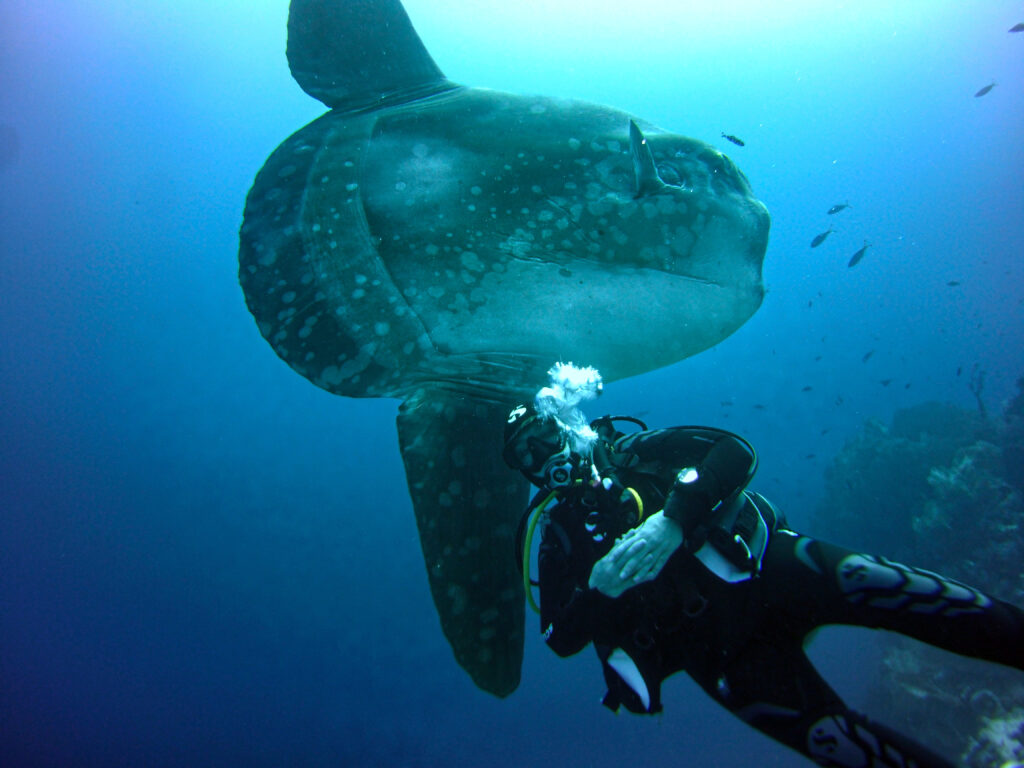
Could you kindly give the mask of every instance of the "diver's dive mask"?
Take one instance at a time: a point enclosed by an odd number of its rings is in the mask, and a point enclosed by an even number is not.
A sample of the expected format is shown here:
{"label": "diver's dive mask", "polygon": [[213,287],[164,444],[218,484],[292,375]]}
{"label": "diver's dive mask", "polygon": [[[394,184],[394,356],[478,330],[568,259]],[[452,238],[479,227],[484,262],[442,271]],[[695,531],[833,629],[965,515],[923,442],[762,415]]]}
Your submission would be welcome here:
{"label": "diver's dive mask", "polygon": [[510,412],[505,428],[503,457],[509,466],[520,471],[535,485],[552,489],[564,487],[585,476],[584,469],[591,470],[590,456],[598,435],[589,425],[577,404],[598,396],[602,389],[602,379],[597,369],[558,362],[549,371],[549,385],[538,390],[532,404],[518,406]]}
{"label": "diver's dive mask", "polygon": [[519,471],[535,485],[552,489],[566,486],[572,483],[579,473],[582,457],[570,448],[567,436],[555,418],[541,417],[532,406],[519,405],[510,412],[505,430],[505,443],[503,455],[506,464]]}

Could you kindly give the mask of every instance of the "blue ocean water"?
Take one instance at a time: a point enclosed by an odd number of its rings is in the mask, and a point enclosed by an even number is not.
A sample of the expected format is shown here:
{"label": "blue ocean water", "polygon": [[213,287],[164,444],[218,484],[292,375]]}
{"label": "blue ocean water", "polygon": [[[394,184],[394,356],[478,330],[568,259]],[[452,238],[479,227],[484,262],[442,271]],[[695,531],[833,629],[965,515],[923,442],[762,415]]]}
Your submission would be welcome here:
{"label": "blue ocean water", "polygon": [[[317,389],[282,364],[258,334],[237,285],[237,233],[246,192],[266,156],[282,139],[324,110],[293,83],[284,60],[286,1],[217,2],[6,0],[0,7],[0,651],[0,766],[364,766],[701,764],[787,766],[805,763],[718,709],[684,676],[665,685],[665,715],[650,719],[611,715],[598,704],[604,685],[591,653],[560,661],[528,632],[522,687],[505,701],[477,691],[451,658],[431,602],[394,431],[395,401],[338,399]],[[799,529],[821,501],[823,468],[863,422],[933,398],[973,408],[970,371],[986,371],[984,398],[995,410],[1024,372],[1024,184],[1024,36],[1006,33],[1024,14],[1019,2],[666,2],[645,4],[408,0],[405,5],[427,48],[451,80],[506,90],[581,98],[625,109],[673,131],[712,142],[737,162],[773,215],[764,306],[736,335],[691,360],[608,387],[601,410],[642,414],[651,424],[714,423],[746,434],[762,455],[756,486],[777,502]],[[853,705],[876,664],[870,632],[825,633],[812,650],[830,679]],[[837,230],[813,252],[808,242],[834,222]],[[846,263],[866,239],[873,245],[855,269]],[[847,200],[852,207],[833,218],[825,210]],[[743,137],[742,149],[720,138],[721,132]]]}

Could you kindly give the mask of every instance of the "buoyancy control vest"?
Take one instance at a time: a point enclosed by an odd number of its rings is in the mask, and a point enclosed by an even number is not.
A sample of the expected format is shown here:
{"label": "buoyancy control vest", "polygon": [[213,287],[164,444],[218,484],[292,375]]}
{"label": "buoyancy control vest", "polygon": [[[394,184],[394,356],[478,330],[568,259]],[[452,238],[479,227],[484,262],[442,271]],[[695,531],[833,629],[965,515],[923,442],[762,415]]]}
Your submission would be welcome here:
{"label": "buoyancy control vest", "polygon": [[757,469],[757,454],[746,440],[728,431],[709,427],[683,426],[623,434],[614,429],[614,418],[604,417],[591,424],[601,439],[594,453],[595,466],[602,477],[613,477],[616,483],[633,489],[640,497],[647,514],[664,508],[666,516],[677,520],[683,528],[686,546],[705,566],[727,581],[741,580],[758,572],[770,532],[778,525],[780,514],[766,498],[745,490]]}
{"label": "buoyancy control vest", "polygon": [[[642,585],[613,600],[587,588],[592,564],[605,555],[619,536],[671,502],[673,495],[698,490],[705,495],[689,506],[703,512],[686,517],[685,548],[716,578],[731,584],[757,576],[769,538],[782,516],[765,497],[745,489],[756,469],[756,454],[746,441],[724,430],[702,427],[679,427],[623,433],[614,428],[614,419],[606,417],[591,423],[600,436],[592,457],[599,482],[577,484],[546,497],[540,566],[541,626],[549,646],[563,657],[577,652],[593,639],[610,688],[604,703],[615,710],[620,704],[635,712],[650,713],[660,710],[660,682],[679,667],[666,668],[654,647],[644,647],[643,638],[665,633],[666,621],[683,626],[698,620],[708,604],[685,569],[671,568],[671,561],[655,582]],[[713,480],[698,488],[678,488],[681,469],[691,468]],[[621,652],[625,652],[643,682],[647,696],[638,696],[635,679],[630,685]],[[731,450],[712,450],[723,440],[735,441]],[[715,466],[716,457],[729,456],[731,467]]]}

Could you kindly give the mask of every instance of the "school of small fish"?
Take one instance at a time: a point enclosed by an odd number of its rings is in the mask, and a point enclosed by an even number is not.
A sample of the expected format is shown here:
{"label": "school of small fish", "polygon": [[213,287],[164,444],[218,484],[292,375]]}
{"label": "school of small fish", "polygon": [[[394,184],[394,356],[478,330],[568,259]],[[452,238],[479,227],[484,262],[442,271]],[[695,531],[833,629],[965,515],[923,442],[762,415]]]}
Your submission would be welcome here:
{"label": "school of small fish", "polygon": [[[871,244],[865,239],[863,246],[852,255],[847,264],[848,268],[856,266],[863,258]],[[835,229],[830,225],[828,229],[818,234],[810,241],[810,248],[816,248],[823,244],[828,237]],[[849,201],[832,205],[826,212],[827,215],[835,215],[850,207]]]}
{"label": "school of small fish", "polygon": [[[847,267],[852,268],[861,262],[871,244],[868,240],[864,240],[863,246],[854,253],[848,261]],[[810,248],[816,248],[822,245],[835,229],[830,225],[828,229],[814,236],[810,243]],[[848,201],[832,205],[825,213],[830,216],[835,215],[851,207]],[[979,89],[974,95],[975,99],[982,97],[990,93],[997,86],[997,82],[993,81]],[[1024,32],[1024,22],[1016,24],[1007,31],[1010,33]],[[721,136],[743,147],[743,142],[734,136],[728,135],[723,132]],[[959,285],[959,281],[952,281],[947,285],[954,286]]]}
{"label": "school of small fish", "polygon": [[[872,243],[865,239],[862,246],[848,259],[847,267],[852,268],[858,265],[863,259]],[[812,249],[820,247],[835,230],[831,222],[829,227],[812,238],[809,245]],[[834,204],[825,212],[827,216],[834,216],[851,207],[849,201]],[[989,94],[998,84],[994,79],[974,93],[975,98],[983,97]],[[723,132],[722,137],[740,146],[744,146],[743,142],[736,137]],[[866,364],[875,354],[875,349],[870,349],[862,355],[861,362]],[[1024,33],[1024,22],[1016,24],[1009,29],[1009,33]],[[949,280],[944,284],[951,289],[961,286],[961,280]],[[890,377],[877,380],[882,387],[887,387],[894,382]],[[804,385],[801,391],[807,394],[814,389],[809,385]],[[841,395],[836,398],[836,406],[843,404],[843,400]],[[956,369],[956,376],[962,376],[962,366]],[[814,304],[814,299],[807,301],[807,307],[812,308]],[[754,404],[754,409],[764,409],[762,404]],[[819,355],[814,358],[815,362],[821,361],[823,356]],[[904,384],[904,388],[908,389],[912,386],[909,381]],[[722,405],[733,405],[732,401],[723,401]],[[804,458],[813,459],[815,454],[809,454]],[[819,299],[822,294],[818,292]]]}

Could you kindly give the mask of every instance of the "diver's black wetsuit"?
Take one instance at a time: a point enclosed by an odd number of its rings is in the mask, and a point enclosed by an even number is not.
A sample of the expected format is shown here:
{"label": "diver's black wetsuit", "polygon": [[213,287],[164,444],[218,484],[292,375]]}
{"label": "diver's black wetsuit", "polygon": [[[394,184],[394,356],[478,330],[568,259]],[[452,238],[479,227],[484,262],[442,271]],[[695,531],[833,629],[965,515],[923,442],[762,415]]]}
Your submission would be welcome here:
{"label": "diver's black wetsuit", "polygon": [[[755,728],[823,765],[953,766],[952,762],[850,710],[816,671],[802,650],[807,633],[824,624],[846,624],[893,630],[951,651],[1024,669],[1024,611],[939,575],[837,547],[788,530],[784,520],[764,497],[743,489],[752,474],[754,455],[737,449],[736,436],[703,428],[677,428],[614,436],[605,422],[595,461],[603,476],[616,480],[611,491],[585,482],[563,492],[546,514],[539,559],[541,625],[548,644],[561,656],[573,655],[592,641],[603,664],[608,689],[605,705],[640,712],[660,712],[660,681],[676,671],[684,670],[714,699]],[[637,506],[628,486],[641,496],[647,514],[674,507],[687,537],[655,580],[636,586],[613,599],[587,587],[592,566],[624,531],[637,524]],[[701,475],[717,477],[716,492],[682,502],[667,499],[679,468],[698,465]],[[713,513],[709,508],[718,498],[727,500]]]}

